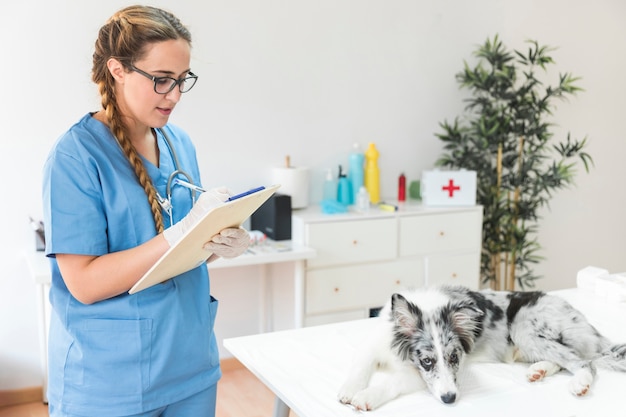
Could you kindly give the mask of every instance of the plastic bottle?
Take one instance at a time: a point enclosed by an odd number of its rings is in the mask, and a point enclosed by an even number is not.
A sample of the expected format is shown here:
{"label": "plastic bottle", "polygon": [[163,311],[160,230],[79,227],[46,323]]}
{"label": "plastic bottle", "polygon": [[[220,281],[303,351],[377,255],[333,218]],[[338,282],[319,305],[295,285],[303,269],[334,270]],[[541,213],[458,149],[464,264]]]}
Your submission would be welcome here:
{"label": "plastic bottle", "polygon": [[406,201],[406,176],[402,172],[398,180],[398,202],[402,202]]}
{"label": "plastic bottle", "polygon": [[341,164],[339,166],[339,174],[337,188],[337,201],[347,206],[348,205],[352,204],[352,197],[351,184],[346,176],[343,172]]}
{"label": "plastic bottle", "polygon": [[365,161],[366,159],[365,170],[364,183],[369,195],[371,203],[376,204],[380,202],[380,173],[377,162],[379,155],[374,143],[369,143],[368,149],[365,153]]}
{"label": "plastic bottle", "polygon": [[352,191],[354,195],[352,201],[356,204],[358,200],[357,199],[360,189],[364,184],[364,155],[361,151],[358,143],[354,143],[352,151],[349,157],[349,168],[348,175],[351,185]]}
{"label": "plastic bottle", "polygon": [[365,187],[366,186],[361,186],[357,194],[356,202],[357,210],[364,213],[368,211],[369,211],[370,205],[370,200],[369,195]]}
{"label": "plastic bottle", "polygon": [[323,200],[328,200],[337,201],[337,182],[333,176],[332,169],[328,167],[323,187]]}

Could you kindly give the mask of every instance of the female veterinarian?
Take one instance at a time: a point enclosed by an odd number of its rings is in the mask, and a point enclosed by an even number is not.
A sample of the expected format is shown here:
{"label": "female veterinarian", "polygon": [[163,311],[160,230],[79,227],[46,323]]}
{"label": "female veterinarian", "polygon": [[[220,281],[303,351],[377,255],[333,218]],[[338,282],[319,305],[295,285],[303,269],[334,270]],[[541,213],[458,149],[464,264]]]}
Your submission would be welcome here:
{"label": "female veterinarian", "polygon": [[[119,11],[100,29],[93,56],[92,78],[99,88],[102,110],[85,115],[63,135],[54,146],[45,165],[43,190],[47,253],[51,260],[52,282],[50,298],[53,309],[50,328],[49,353],[49,408],[51,417],[66,416],[211,416],[215,414],[216,384],[220,376],[219,359],[213,328],[217,303],[211,296],[206,265],[132,295],[127,292],[138,280],[199,217],[229,196],[222,190],[199,191],[200,178],[194,147],[184,130],[168,124],[168,119],[182,95],[193,87],[198,78],[190,69],[191,36],[175,15],[153,7],[132,6]],[[250,240],[245,229],[230,228],[223,231],[204,246],[216,257],[234,257],[244,252]]]}

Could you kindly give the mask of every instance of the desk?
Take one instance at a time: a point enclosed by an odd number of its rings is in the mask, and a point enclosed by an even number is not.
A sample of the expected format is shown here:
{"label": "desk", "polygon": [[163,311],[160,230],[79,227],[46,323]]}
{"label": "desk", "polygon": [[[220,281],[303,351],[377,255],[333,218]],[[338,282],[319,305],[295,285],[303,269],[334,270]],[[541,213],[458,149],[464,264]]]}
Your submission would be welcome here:
{"label": "desk", "polygon": [[[357,414],[350,407],[340,404],[336,396],[350,366],[354,353],[376,319],[359,320],[258,335],[226,339],[223,345],[277,395],[274,417],[286,417],[291,409],[300,417],[353,417]],[[415,416],[475,416],[538,417],[626,416],[626,402],[624,398],[626,374],[599,369],[590,394],[583,398],[576,398],[569,393],[568,386],[571,374],[563,372],[532,384],[525,380],[527,364],[480,363],[467,364],[459,378],[460,397],[455,405],[445,405],[439,402],[428,392],[419,392],[401,397],[365,414],[373,417],[390,416],[410,417]],[[591,323],[603,334],[615,342],[626,342],[626,303],[609,303],[590,292],[574,289],[553,292],[566,299],[585,314]]]}
{"label": "desk", "polygon": [[268,287],[267,266],[274,263],[287,262],[295,262],[294,279],[294,327],[299,328],[303,326],[304,319],[305,287],[305,260],[310,259],[316,256],[316,251],[308,247],[294,244],[290,241],[269,241],[268,243],[252,246],[247,252],[240,256],[232,259],[219,259],[208,264],[209,271],[219,269],[255,265],[261,265],[261,281],[259,327],[261,332],[273,331],[273,321],[271,313],[271,292]]}

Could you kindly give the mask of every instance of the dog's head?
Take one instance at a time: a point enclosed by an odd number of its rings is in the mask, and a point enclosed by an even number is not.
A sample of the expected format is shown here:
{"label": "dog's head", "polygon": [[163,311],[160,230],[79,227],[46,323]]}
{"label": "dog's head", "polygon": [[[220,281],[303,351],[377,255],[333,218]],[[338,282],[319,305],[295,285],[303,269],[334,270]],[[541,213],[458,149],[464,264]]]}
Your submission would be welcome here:
{"label": "dog's head", "polygon": [[419,372],[433,395],[444,403],[454,403],[458,393],[456,382],[458,372],[465,355],[472,350],[476,338],[477,330],[481,324],[483,313],[470,299],[452,300],[441,306],[425,311],[415,304],[399,294],[393,294],[391,302],[391,316],[394,330],[392,345],[396,354],[404,361],[410,361]]}

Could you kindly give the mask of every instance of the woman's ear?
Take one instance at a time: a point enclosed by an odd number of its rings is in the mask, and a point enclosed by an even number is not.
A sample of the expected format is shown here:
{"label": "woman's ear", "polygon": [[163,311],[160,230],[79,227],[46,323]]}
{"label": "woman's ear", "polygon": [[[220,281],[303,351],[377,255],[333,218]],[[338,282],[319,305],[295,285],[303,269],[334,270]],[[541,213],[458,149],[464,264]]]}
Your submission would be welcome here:
{"label": "woman's ear", "polygon": [[116,82],[123,83],[126,72],[124,67],[121,62],[114,58],[110,58],[107,62],[107,67],[109,71],[115,80]]}

